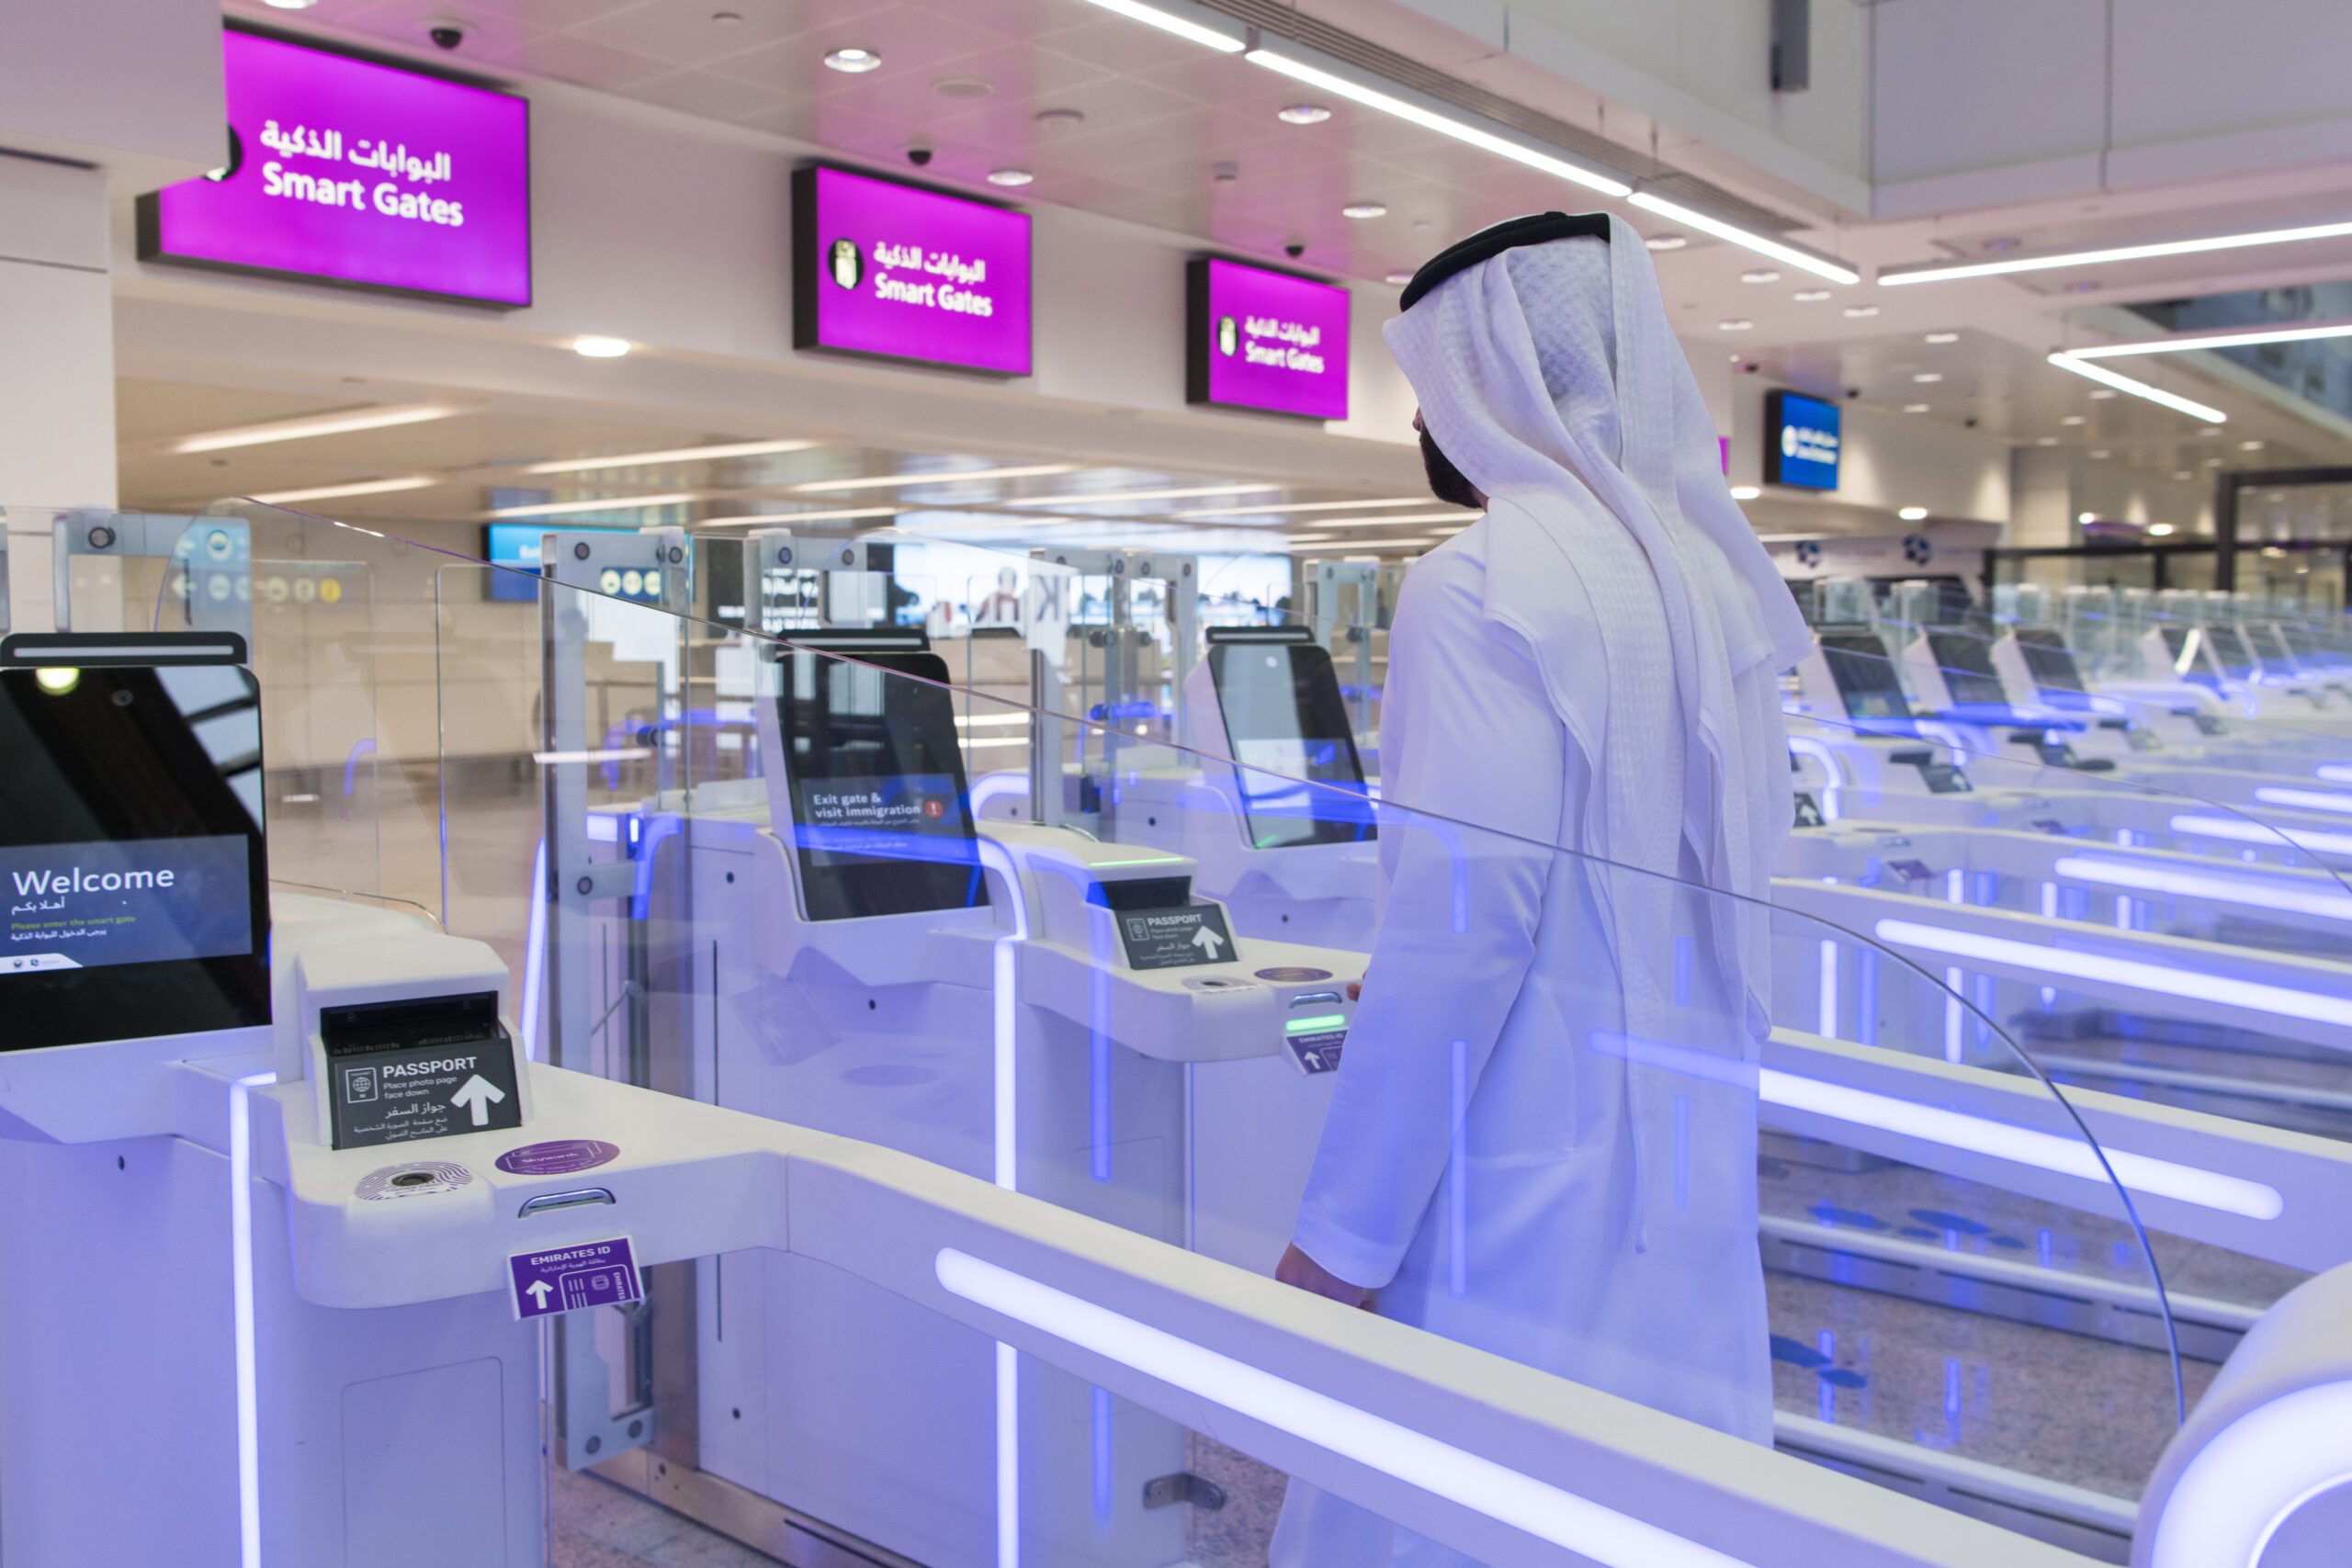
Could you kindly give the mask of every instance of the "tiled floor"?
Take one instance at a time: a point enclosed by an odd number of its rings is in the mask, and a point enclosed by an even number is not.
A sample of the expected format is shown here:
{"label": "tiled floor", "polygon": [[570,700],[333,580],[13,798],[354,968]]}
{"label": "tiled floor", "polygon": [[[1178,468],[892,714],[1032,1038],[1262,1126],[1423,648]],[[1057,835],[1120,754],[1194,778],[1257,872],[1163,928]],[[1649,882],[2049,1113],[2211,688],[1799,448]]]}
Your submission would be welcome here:
{"label": "tiled floor", "polygon": [[773,1568],[777,1560],[722,1537],[637,1495],[594,1476],[554,1467],[551,1486],[550,1568]]}

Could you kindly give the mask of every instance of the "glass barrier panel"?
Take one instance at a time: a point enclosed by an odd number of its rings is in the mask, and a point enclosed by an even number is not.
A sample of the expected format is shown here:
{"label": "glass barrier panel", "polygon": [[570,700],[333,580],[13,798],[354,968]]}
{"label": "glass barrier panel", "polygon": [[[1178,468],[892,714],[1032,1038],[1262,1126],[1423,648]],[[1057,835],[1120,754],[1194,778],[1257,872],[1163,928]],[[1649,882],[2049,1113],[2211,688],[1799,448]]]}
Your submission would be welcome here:
{"label": "glass barrier panel", "polygon": [[[1108,755],[1084,832],[974,810],[973,741],[1019,728],[1106,729],[1108,723],[953,686],[949,659],[922,647],[854,646],[871,625],[754,638],[758,773],[626,800],[578,788],[573,821],[550,820],[541,981],[548,1059],[897,1148],[1227,1262],[1270,1270],[1297,1226],[1349,1044],[1395,1060],[1392,1094],[1363,1093],[1352,1159],[1330,1155],[1320,1235],[1363,1243],[1392,1316],[1845,1464],[1848,1430],[2129,1497],[2177,1415],[2174,1365],[2141,1235],[2064,1104],[2020,1067],[1999,1026],[1904,958],[1836,924],[1605,866],[1526,837],[1144,736],[1056,750],[1057,766],[1081,772]],[[988,1562],[1000,1527],[997,1423],[1018,1420],[1018,1540],[1031,1562],[1248,1561],[1281,1512],[1282,1477],[1064,1373],[994,1352],[880,1292],[785,1258],[727,1256],[657,1283],[652,1322],[691,1323],[692,1379],[654,1369],[650,1388],[693,1386],[695,1403],[652,1417],[693,1448],[699,1468],[780,1507],[921,1562]],[[1933,1139],[1887,1154],[1868,1113],[1907,1093],[1948,1111],[1962,1101],[1922,1062],[1996,1100],[1998,1122],[2064,1145],[2077,1190],[2011,1191]],[[2135,1303],[2150,1315],[2118,1338],[1981,1313],[1883,1288],[1915,1260],[1910,1247],[1963,1271],[2011,1263]],[[1544,992],[1533,1035],[1454,1038],[1509,989],[1477,972],[1464,939],[1517,920],[1538,948]],[[1826,944],[1866,1001],[1773,996],[1766,1042],[1725,976],[1781,970],[1796,947],[1818,977]],[[1330,919],[1312,942],[1270,934],[1316,903],[1378,901],[1382,853],[1394,852],[1389,928]],[[1268,862],[1227,900],[1202,902],[1211,833]],[[1186,1507],[1148,1508],[1150,1483],[1193,1474],[1207,1484]],[[2106,1391],[2096,1416],[2053,1395],[2064,1364]],[[1566,1261],[1581,1243],[1611,1257],[1614,1292]],[[626,1391],[637,1351],[614,1340],[600,1389]],[[1900,1095],[1843,1080],[1850,1055],[1889,1074]],[[542,627],[585,625],[586,614],[550,608]],[[597,764],[557,756],[550,778]]]}
{"label": "glass barrier panel", "polygon": [[[2031,1502],[2002,1521],[2109,1553],[2166,1435],[2253,1315],[2301,1276],[2262,1239],[2258,1180],[2106,1152],[2084,1118],[2130,1135],[2132,1090],[2057,1090],[2029,1057],[2017,1021],[2130,1009],[2136,968],[2035,973],[2036,953],[2081,952],[2093,925],[1861,881],[1782,874],[1769,904],[1750,904],[1561,848],[1558,804],[1493,785],[1442,814],[1419,809],[1399,758],[1378,801],[1329,742],[1328,665],[1231,643],[1190,724],[1228,745],[1182,744],[1164,728],[1178,680],[1159,677],[1160,729],[1111,738],[1117,720],[956,682],[956,648],[870,618],[767,635],[689,618],[665,601],[503,572],[530,602],[492,601],[481,564],[427,548],[430,589],[374,598],[378,637],[431,645],[435,706],[540,716],[431,764],[449,930],[490,940],[513,968],[525,1039],[540,1060],[899,1150],[1212,1259],[1266,1273],[1295,1236],[1337,1270],[1377,1285],[1382,1314],[1928,1496],[1975,1464]],[[815,1539],[931,1563],[1259,1562],[1277,1529],[1332,1551],[1386,1523],[1298,1493],[1261,1461],[827,1267],[760,1252],[655,1269],[650,1311],[575,1314],[546,1343],[555,1537],[579,1550],[716,1527],[781,1560]],[[698,643],[735,662],[741,762],[707,765],[729,727],[690,699]],[[988,742],[1053,733],[1045,790],[983,795]],[[1025,807],[1031,793],[1092,810],[1055,825]],[[2143,1012],[2204,1020],[2183,998]]]}

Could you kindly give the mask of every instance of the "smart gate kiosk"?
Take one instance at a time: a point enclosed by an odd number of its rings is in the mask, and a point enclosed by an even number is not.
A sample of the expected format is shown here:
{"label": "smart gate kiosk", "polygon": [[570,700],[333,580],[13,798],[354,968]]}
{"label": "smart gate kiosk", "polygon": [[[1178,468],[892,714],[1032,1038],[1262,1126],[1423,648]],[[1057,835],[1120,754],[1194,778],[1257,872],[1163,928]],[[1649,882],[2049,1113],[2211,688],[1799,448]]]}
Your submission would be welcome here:
{"label": "smart gate kiosk", "polygon": [[[724,1107],[872,1142],[1264,1273],[1286,1240],[1349,1018],[1361,957],[1241,934],[1221,904],[1197,896],[1191,859],[1063,828],[973,820],[946,667],[919,627],[802,631],[763,645],[758,728],[763,774],[649,800],[631,822],[587,833],[603,856],[588,879],[630,894],[636,973],[695,975],[692,1055],[660,1066],[678,1089]],[[992,1563],[1010,1519],[1027,1562],[1118,1566],[1182,1558],[1182,1429],[1039,1365],[1012,1366],[989,1342],[887,1292],[803,1258],[771,1254],[712,1258],[696,1266],[694,1349],[698,1469],[838,1533],[937,1568]],[[1218,1120],[1227,1107],[1248,1107],[1256,1130],[1280,1124],[1283,1140],[1243,1135]],[[812,570],[864,571],[862,555],[801,551]],[[1001,1443],[999,1422],[1017,1422],[1017,1445]]]}
{"label": "smart gate kiosk", "polygon": [[[0,1411],[0,1555],[19,1563],[347,1563],[440,1561],[503,1568],[537,1559],[544,1506],[529,1480],[537,1452],[536,1338],[494,1292],[400,1304],[383,1279],[341,1281],[381,1311],[339,1314],[295,1285],[290,1207],[261,1170],[285,1168],[292,1145],[334,1169],[356,1220],[392,1225],[420,1198],[481,1181],[435,1135],[480,1124],[519,1127],[529,1099],[498,1022],[505,979],[487,950],[372,908],[269,895],[261,813],[259,696],[235,635],[11,637],[0,653],[0,862],[9,913],[0,961],[0,1224],[10,1279],[0,1297],[0,1348],[10,1369]],[[329,1106],[311,1093],[334,1062],[365,1069]],[[409,1489],[345,1483],[406,1464],[434,1508]]]}

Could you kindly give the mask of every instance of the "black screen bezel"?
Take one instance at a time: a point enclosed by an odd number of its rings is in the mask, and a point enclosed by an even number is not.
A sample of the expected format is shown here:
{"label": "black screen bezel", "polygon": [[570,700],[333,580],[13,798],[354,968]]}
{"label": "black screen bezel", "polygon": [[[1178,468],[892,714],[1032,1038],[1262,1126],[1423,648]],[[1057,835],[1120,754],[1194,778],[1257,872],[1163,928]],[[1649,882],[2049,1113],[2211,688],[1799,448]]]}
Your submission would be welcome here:
{"label": "black screen bezel", "polygon": [[[1252,846],[1276,851],[1326,843],[1366,841],[1377,836],[1368,810],[1363,820],[1352,822],[1310,816],[1311,835],[1272,845],[1260,844],[1259,820],[1250,808],[1251,795],[1245,780],[1250,770],[1239,761],[1242,738],[1235,733],[1232,707],[1224,700],[1224,661],[1228,653],[1280,650],[1291,655],[1291,673],[1299,712],[1324,733],[1301,734],[1307,741],[1336,741],[1343,748],[1348,773],[1343,780],[1307,780],[1309,787],[1368,794],[1365,775],[1352,732],[1352,727],[1329,651],[1318,644],[1298,640],[1212,642],[1206,652],[1229,757],[1234,757],[1237,791],[1241,807],[1244,834]],[[1295,824],[1293,818],[1272,818],[1286,829]]]}
{"label": "black screen bezel", "polygon": [[[977,825],[971,809],[967,776],[954,725],[954,698],[947,687],[949,672],[944,660],[933,653],[873,649],[858,650],[854,659],[787,644],[778,649],[779,685],[775,703],[780,745],[777,765],[785,780],[793,822],[792,846],[802,916],[812,922],[933,913],[989,906],[991,902],[978,852]],[[950,777],[963,839],[973,847],[969,869],[942,863],[935,894],[905,872],[917,863],[877,861],[870,863],[899,868],[904,886],[880,882],[888,896],[876,898],[853,898],[846,881],[860,866],[817,863],[815,848],[801,841],[797,829],[806,815],[806,789],[810,781],[795,764],[794,665],[807,660],[821,673],[829,667],[854,663],[880,669],[888,688],[927,709],[916,721],[917,730],[931,729],[933,748],[944,737],[942,773]],[[963,881],[965,891],[952,895],[944,891],[953,881]]]}
{"label": "black screen bezel", "polygon": [[[152,667],[84,665],[73,693],[62,696],[40,689],[34,666],[0,667],[0,751],[42,739],[87,814],[75,820],[21,798],[25,772],[0,766],[0,833],[11,848],[102,840],[124,841],[187,837],[244,837],[248,842],[250,950],[244,953],[39,972],[8,977],[0,996],[0,1052],[262,1026],[270,1024],[268,873],[265,833],[198,742]],[[258,701],[259,684],[240,666],[251,694]],[[130,691],[130,705],[117,706],[114,693]]]}
{"label": "black screen bezel", "polygon": [[[1884,645],[1874,633],[1826,633],[1818,637],[1826,662],[1849,720],[1872,720],[1911,717],[1909,705],[1894,665],[1884,651]],[[1884,671],[1884,694],[1892,694],[1894,711],[1885,714],[1855,713],[1853,705],[1857,691],[1843,678],[1859,662]],[[1876,686],[1866,694],[1882,694]],[[1868,643],[1868,648],[1850,646],[1857,643]]]}
{"label": "black screen bezel", "polygon": [[[1988,646],[1980,638],[1959,633],[1932,630],[1927,634],[1929,649],[1942,675],[1948,694],[1955,707],[2006,707],[2010,700],[1996,669],[1992,664]],[[1991,695],[1964,696],[1960,687],[1963,681],[1973,688],[1989,682]]]}

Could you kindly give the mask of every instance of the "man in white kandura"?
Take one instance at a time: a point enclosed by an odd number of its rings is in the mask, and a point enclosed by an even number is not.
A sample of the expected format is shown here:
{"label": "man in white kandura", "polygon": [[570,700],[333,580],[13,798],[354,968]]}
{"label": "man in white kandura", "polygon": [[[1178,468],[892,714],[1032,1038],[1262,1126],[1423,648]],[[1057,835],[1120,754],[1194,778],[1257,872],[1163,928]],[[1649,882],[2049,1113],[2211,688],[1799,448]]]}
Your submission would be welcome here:
{"label": "man in white kandura", "polygon": [[[1764,1444],[1772,1437],[1766,1303],[1757,1237],[1755,1066],[1769,1020],[1767,879],[1792,812],[1778,680],[1807,646],[1803,619],[1724,486],[1715,431],[1665,314],[1647,250],[1621,221],[1549,213],[1482,231],[1417,274],[1385,337],[1419,399],[1423,452],[1438,495],[1486,513],[1414,566],[1398,597],[1383,717],[1383,917],[1283,1280]],[[1434,1568],[1465,1560],[1330,1495],[1294,1484],[1272,1544],[1272,1568]]]}

